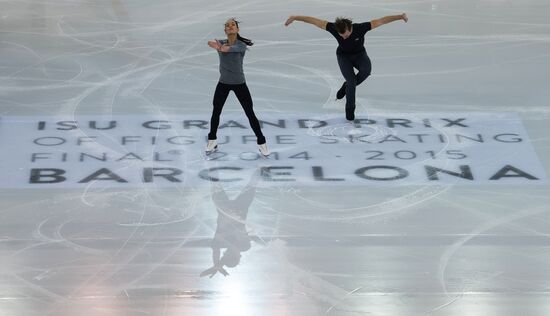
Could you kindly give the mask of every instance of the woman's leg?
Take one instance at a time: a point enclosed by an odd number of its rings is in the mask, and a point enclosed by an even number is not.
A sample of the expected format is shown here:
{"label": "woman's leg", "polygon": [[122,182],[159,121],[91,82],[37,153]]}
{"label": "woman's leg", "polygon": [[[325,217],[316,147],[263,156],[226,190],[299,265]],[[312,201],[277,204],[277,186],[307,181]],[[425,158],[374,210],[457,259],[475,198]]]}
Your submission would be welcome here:
{"label": "woman's leg", "polygon": [[224,105],[228,96],[230,90],[228,86],[222,83],[218,82],[214,95],[213,100],[213,110],[210,122],[210,132],[208,135],[208,139],[211,140],[217,139],[217,131],[219,124],[220,116]]}
{"label": "woman's leg", "polygon": [[248,88],[245,82],[244,84],[239,85],[234,88],[234,91],[241,105],[242,106],[249,121],[250,125],[254,132],[257,138],[257,145],[264,144],[266,141],[264,136],[262,133],[259,122],[253,110],[253,102]]}

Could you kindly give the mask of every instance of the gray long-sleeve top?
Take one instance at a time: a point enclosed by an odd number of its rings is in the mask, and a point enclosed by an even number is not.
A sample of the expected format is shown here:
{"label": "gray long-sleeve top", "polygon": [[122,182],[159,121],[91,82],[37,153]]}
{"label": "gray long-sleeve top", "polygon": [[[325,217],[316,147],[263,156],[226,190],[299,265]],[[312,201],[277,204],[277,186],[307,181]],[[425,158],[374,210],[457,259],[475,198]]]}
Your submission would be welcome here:
{"label": "gray long-sleeve top", "polygon": [[[235,44],[231,45],[229,52],[218,52],[220,61],[219,69],[220,71],[220,77],[219,82],[226,84],[240,84],[245,83],[245,78],[243,70],[243,61],[247,46],[247,45],[238,39]],[[223,44],[227,44],[227,40],[220,40],[219,42]]]}

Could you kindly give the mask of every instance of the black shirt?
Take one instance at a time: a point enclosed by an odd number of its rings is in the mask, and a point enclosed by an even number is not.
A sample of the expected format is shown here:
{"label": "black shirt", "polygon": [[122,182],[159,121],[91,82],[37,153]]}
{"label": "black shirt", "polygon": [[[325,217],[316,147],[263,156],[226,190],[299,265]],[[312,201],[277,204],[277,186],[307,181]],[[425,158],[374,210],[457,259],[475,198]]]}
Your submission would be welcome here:
{"label": "black shirt", "polygon": [[345,40],[340,36],[335,27],[335,24],[329,21],[326,26],[326,31],[330,32],[337,40],[339,44],[336,53],[339,54],[353,54],[365,51],[364,44],[364,37],[366,33],[371,29],[371,22],[357,23],[352,23],[352,32],[350,36]]}

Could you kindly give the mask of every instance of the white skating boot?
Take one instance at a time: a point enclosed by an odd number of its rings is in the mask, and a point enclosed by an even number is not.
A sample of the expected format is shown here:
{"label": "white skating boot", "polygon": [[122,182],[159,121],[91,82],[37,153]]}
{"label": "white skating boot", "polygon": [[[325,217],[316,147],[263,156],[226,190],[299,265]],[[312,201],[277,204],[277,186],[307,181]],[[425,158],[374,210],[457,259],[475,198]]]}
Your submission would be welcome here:
{"label": "white skating boot", "polygon": [[261,154],[265,157],[268,157],[270,154],[270,152],[268,148],[266,143],[258,145],[259,150]]}
{"label": "white skating boot", "polygon": [[211,153],[216,151],[218,147],[217,142],[216,140],[208,140],[205,152],[207,154],[205,155],[210,155]]}

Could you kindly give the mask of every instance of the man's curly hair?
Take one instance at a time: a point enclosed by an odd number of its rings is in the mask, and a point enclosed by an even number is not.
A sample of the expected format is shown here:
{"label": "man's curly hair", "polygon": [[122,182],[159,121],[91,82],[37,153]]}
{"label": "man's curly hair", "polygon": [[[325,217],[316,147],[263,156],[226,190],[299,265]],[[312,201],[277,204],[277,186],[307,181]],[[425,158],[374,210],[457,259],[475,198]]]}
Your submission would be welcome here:
{"label": "man's curly hair", "polygon": [[345,33],[347,30],[351,30],[352,28],[352,20],[348,18],[342,17],[337,17],[335,21],[335,27],[338,33],[341,34]]}

